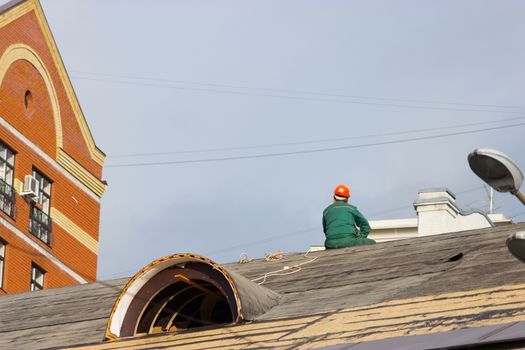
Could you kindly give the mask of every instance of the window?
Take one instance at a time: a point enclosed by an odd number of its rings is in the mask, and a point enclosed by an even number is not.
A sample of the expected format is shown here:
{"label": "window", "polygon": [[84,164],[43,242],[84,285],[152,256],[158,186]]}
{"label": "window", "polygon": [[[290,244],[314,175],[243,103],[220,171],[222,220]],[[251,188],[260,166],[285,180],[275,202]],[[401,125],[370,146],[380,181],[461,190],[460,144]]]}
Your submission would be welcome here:
{"label": "window", "polygon": [[33,291],[40,290],[44,289],[44,281],[45,271],[36,265],[32,264],[31,274],[30,291]]}
{"label": "window", "polygon": [[5,258],[6,248],[6,244],[4,241],[0,240],[0,288],[2,288],[4,287],[3,283],[4,277],[4,272]]}
{"label": "window", "polygon": [[39,183],[40,192],[37,201],[40,205],[42,210],[45,214],[49,215],[50,208],[51,188],[51,181],[39,172],[33,169],[33,175]]}
{"label": "window", "polygon": [[51,181],[39,172],[33,169],[33,175],[39,183],[39,195],[36,199],[36,202],[31,202],[30,215],[30,222],[29,231],[43,242],[49,245],[51,244],[51,220],[49,216],[50,209],[51,189]]}
{"label": "window", "polygon": [[2,143],[0,143],[0,209],[8,215],[13,217],[14,209],[14,203],[15,201],[13,185],[14,161],[15,156],[13,151],[12,151]]}

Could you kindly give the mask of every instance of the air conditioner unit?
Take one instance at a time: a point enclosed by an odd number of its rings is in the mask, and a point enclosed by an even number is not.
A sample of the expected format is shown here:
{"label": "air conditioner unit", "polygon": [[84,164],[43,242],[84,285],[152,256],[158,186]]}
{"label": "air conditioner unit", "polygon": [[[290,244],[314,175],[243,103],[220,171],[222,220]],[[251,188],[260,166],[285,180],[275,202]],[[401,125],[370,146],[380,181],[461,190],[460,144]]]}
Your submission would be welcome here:
{"label": "air conditioner unit", "polygon": [[40,189],[39,186],[39,182],[36,178],[31,175],[26,175],[24,179],[24,181],[22,189],[20,194],[23,196],[29,197],[30,199],[34,199],[39,197],[39,193]]}

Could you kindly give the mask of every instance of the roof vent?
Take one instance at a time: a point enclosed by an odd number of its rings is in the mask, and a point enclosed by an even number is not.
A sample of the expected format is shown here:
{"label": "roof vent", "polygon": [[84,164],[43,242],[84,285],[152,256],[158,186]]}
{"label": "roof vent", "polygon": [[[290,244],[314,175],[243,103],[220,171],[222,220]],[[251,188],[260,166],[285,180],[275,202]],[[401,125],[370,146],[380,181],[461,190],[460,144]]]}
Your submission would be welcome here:
{"label": "roof vent", "polygon": [[197,327],[237,322],[245,320],[251,320],[267,311],[278,303],[280,295],[233,272],[229,272],[209,259],[193,254],[176,254],[156,260],[137,273],[124,288],[113,308],[106,331],[106,338],[110,339],[179,330]]}

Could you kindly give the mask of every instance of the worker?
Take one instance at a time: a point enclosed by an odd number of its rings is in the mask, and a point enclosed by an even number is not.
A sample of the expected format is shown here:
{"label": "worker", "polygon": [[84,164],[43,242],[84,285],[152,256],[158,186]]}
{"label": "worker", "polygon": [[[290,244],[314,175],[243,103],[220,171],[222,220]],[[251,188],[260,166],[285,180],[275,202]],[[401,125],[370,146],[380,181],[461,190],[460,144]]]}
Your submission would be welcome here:
{"label": "worker", "polygon": [[334,202],[323,211],[323,229],[326,238],[325,243],[325,248],[330,249],[341,248],[355,246],[359,245],[374,244],[374,240],[367,238],[370,231],[370,226],[367,220],[359,211],[355,206],[348,204],[348,200],[350,196],[350,190],[348,186],[341,184],[335,188],[333,197]]}

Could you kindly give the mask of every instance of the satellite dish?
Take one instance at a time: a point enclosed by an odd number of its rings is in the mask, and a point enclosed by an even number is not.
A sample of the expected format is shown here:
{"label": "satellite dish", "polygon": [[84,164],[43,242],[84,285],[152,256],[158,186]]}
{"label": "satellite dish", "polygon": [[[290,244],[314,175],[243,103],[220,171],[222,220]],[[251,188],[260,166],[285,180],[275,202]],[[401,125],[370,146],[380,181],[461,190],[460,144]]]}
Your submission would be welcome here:
{"label": "satellite dish", "polygon": [[525,231],[520,231],[515,233],[514,233],[509,236],[506,241],[509,252],[515,257],[522,262],[525,262]]}
{"label": "satellite dish", "polygon": [[476,149],[468,155],[468,162],[473,172],[491,187],[500,192],[509,192],[513,194],[519,193],[519,189],[523,181],[523,174],[517,165],[506,155],[498,151],[489,149]]}

